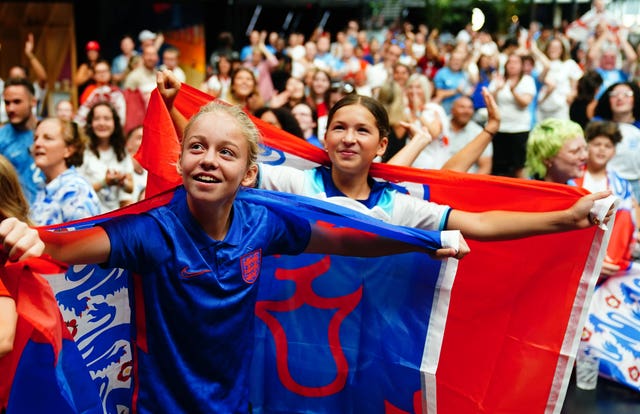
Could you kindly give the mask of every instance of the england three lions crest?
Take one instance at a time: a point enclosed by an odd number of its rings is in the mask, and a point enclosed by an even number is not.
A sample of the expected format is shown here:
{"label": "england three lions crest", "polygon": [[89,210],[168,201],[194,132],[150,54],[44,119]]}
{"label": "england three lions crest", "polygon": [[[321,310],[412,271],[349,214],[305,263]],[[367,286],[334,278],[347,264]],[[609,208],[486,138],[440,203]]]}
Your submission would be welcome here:
{"label": "england three lions crest", "polygon": [[258,249],[242,256],[240,261],[241,267],[242,277],[244,281],[250,284],[254,283],[257,279],[260,273],[261,267],[261,249]]}

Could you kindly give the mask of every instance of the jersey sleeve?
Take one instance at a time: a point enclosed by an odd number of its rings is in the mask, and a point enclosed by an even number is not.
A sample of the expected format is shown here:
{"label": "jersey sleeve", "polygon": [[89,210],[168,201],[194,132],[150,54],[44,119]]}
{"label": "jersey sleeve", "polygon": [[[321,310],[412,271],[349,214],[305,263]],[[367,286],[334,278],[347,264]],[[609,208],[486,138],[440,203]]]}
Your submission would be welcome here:
{"label": "jersey sleeve", "polygon": [[138,215],[126,215],[109,220],[99,224],[106,232],[110,240],[111,250],[108,261],[104,265],[108,267],[125,268],[137,272],[141,272],[148,268],[151,260],[150,253],[158,260],[159,256],[168,251],[166,239],[159,230],[158,224],[151,216],[144,214]]}
{"label": "jersey sleeve", "polygon": [[258,188],[295,194],[303,194],[305,175],[304,171],[296,168],[285,166],[277,166],[261,163],[259,166],[259,175]]}
{"label": "jersey sleeve", "polygon": [[396,199],[394,205],[392,222],[396,224],[426,230],[441,231],[446,229],[449,215],[451,211],[451,207],[419,199],[412,196],[400,193],[395,194]]}
{"label": "jersey sleeve", "polygon": [[307,247],[309,243],[311,235],[311,224],[309,220],[303,216],[297,214],[291,210],[276,210],[270,209],[269,214],[269,226],[272,230],[271,241],[265,250],[266,255],[280,254],[295,255],[302,253]]}

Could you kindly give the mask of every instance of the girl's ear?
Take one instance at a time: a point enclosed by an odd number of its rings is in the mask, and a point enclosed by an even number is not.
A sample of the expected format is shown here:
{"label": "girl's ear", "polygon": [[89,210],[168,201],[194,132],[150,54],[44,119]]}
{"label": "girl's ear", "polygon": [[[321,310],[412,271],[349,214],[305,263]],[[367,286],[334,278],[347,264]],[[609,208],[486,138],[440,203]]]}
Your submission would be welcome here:
{"label": "girl's ear", "polygon": [[257,181],[259,169],[258,165],[254,164],[248,168],[248,169],[241,183],[242,186],[254,188],[257,187]]}
{"label": "girl's ear", "polygon": [[377,152],[376,150],[376,155],[381,157],[382,156],[383,156],[386,151],[388,144],[388,139],[387,137],[383,137],[379,142]]}
{"label": "girl's ear", "polygon": [[176,164],[176,170],[179,175],[182,176],[181,156],[182,155],[180,155]]}

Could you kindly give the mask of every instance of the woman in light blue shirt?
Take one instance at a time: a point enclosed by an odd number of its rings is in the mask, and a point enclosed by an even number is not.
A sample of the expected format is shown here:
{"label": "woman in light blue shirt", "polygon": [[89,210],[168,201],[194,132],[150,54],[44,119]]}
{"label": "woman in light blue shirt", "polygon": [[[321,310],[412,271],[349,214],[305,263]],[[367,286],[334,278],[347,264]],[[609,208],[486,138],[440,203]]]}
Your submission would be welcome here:
{"label": "woman in light blue shirt", "polygon": [[45,177],[46,184],[38,192],[31,209],[30,217],[37,225],[50,225],[89,217],[101,213],[100,203],[97,195],[88,181],[76,171],[75,166],[82,164],[85,140],[79,132],[76,124],[54,118],[47,118],[39,123],[35,131],[32,153],[37,167],[41,169]]}

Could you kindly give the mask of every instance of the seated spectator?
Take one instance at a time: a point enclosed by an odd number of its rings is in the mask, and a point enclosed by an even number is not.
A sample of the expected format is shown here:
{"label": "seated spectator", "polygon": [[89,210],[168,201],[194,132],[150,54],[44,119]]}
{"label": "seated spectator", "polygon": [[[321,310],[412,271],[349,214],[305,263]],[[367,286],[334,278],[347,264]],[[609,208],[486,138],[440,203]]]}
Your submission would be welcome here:
{"label": "seated spectator", "polygon": [[31,207],[30,217],[36,225],[51,225],[80,219],[97,215],[101,213],[100,202],[97,195],[88,181],[76,171],[76,167],[82,164],[85,145],[85,139],[79,131],[76,124],[56,118],[47,118],[39,123],[35,131],[35,137],[32,151],[36,166],[44,173],[46,186],[40,188]]}

